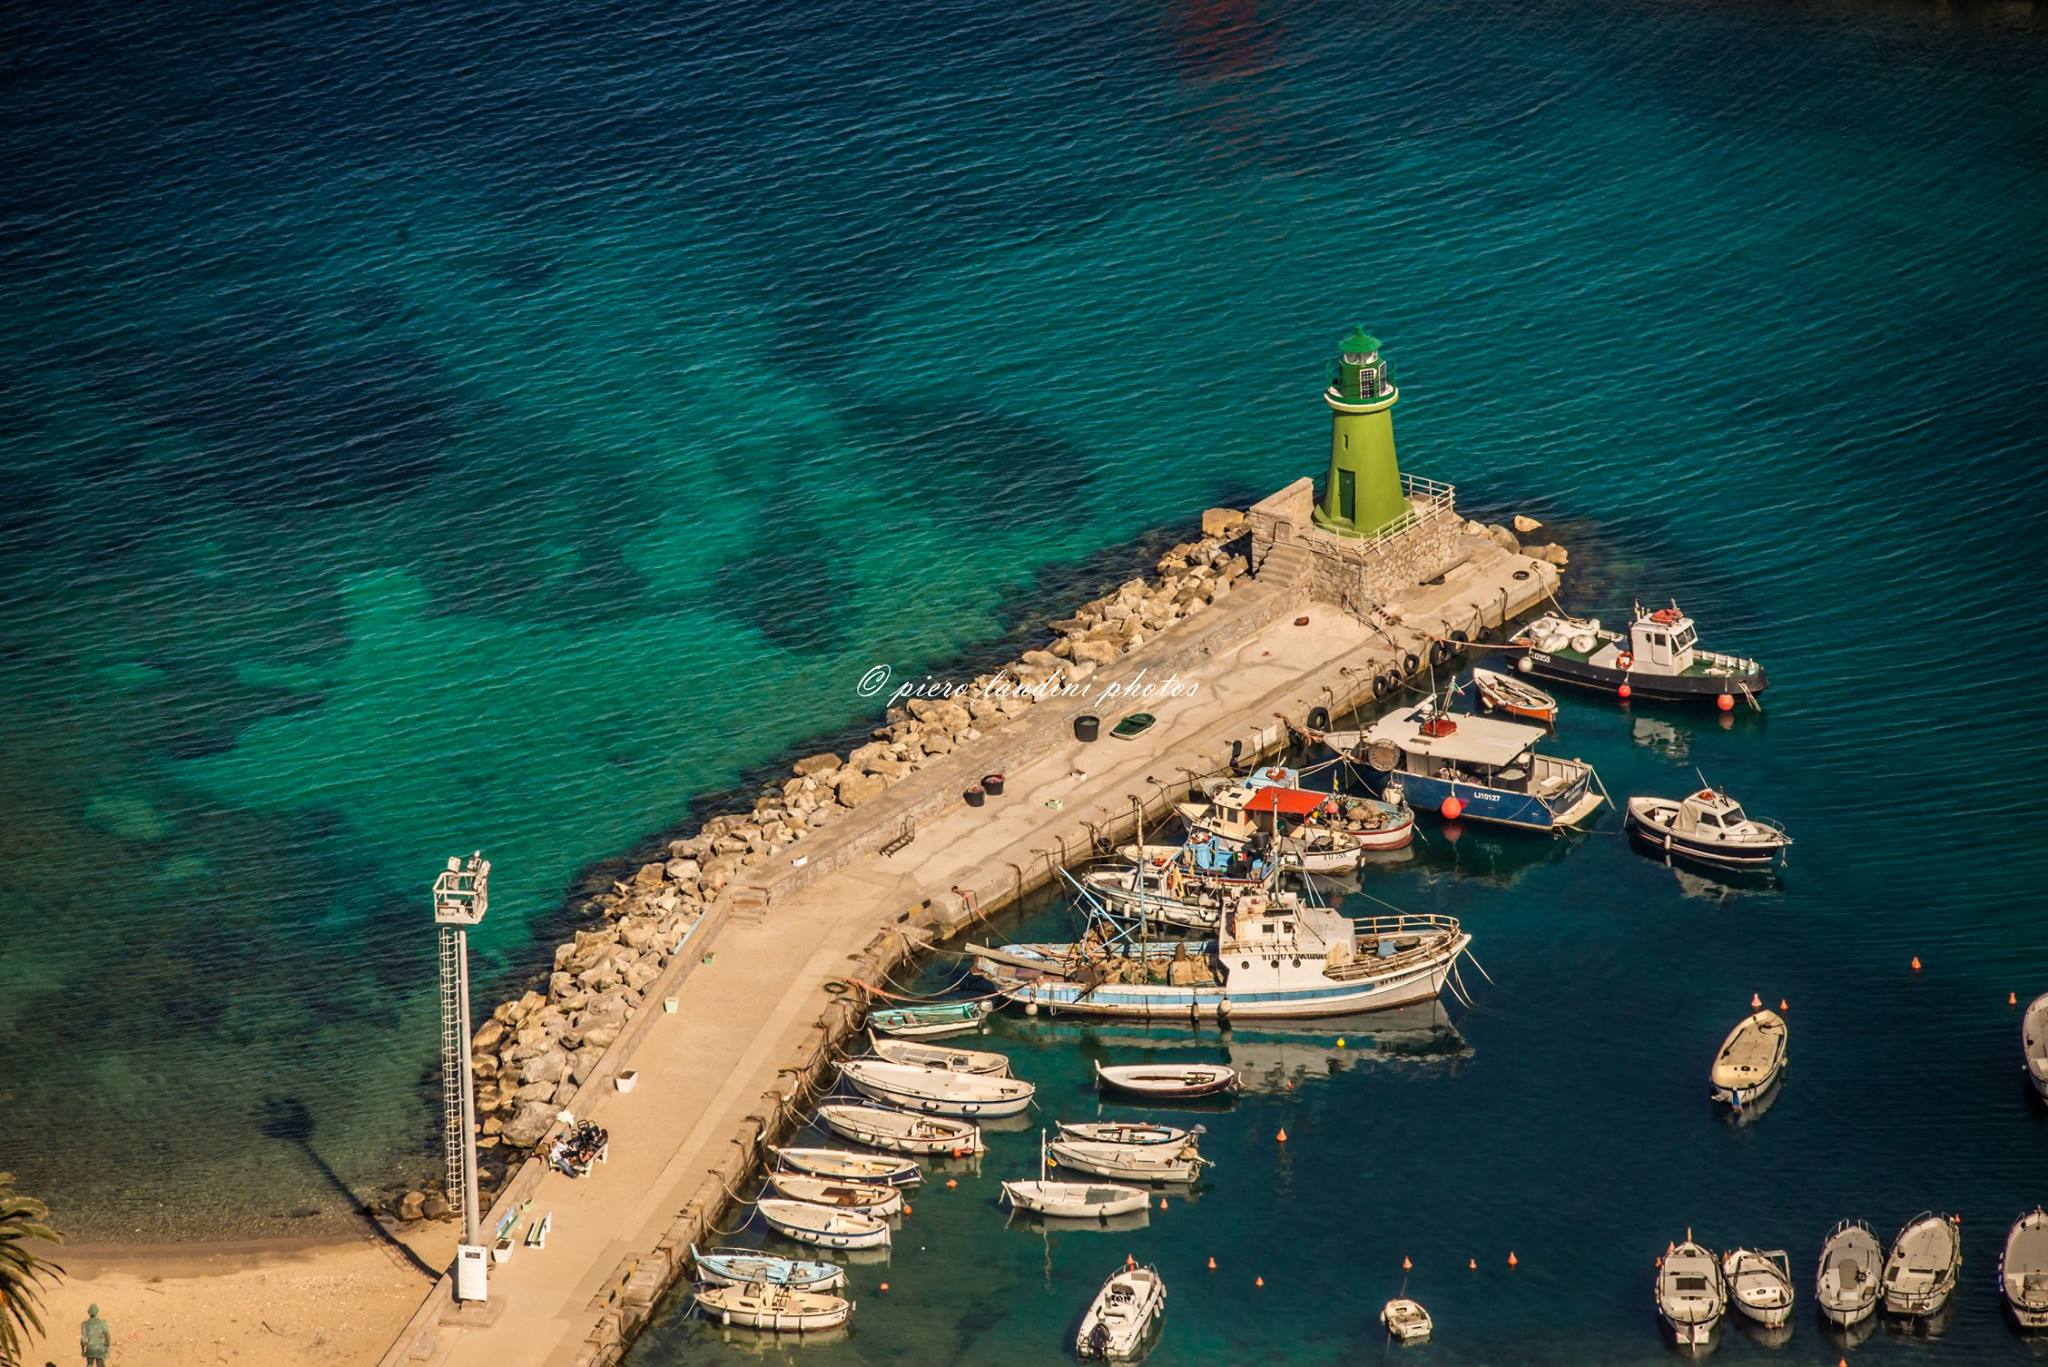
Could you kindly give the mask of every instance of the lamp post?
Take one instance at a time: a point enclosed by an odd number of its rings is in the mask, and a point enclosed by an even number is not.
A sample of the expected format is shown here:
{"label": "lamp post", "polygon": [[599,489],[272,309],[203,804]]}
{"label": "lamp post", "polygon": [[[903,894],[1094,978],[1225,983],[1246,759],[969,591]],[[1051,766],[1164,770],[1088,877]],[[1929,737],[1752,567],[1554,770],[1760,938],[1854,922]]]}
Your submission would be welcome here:
{"label": "lamp post", "polygon": [[446,1182],[448,1200],[464,1219],[464,1238],[457,1257],[456,1296],[459,1301],[487,1300],[488,1252],[480,1243],[476,1153],[474,1079],[470,1053],[471,1027],[468,985],[467,932],[485,917],[490,866],[478,851],[465,859],[451,857],[433,884],[434,918],[438,933]]}

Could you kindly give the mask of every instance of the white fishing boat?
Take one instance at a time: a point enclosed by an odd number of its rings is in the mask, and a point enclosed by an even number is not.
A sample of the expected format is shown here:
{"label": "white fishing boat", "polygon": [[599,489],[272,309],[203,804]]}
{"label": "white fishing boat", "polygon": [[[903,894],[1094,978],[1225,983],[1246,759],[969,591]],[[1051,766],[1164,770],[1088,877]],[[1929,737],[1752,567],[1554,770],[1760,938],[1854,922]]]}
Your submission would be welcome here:
{"label": "white fishing boat", "polygon": [[1786,1022],[1775,1012],[1758,1007],[1728,1034],[1710,1069],[1710,1080],[1713,1098],[1739,1109],[1755,1101],[1772,1085],[1786,1065],[1788,1043]]}
{"label": "white fishing boat", "polygon": [[1757,869],[1770,867],[1793,842],[1780,825],[1748,816],[1739,803],[1720,790],[1704,788],[1678,800],[1640,795],[1627,799],[1625,823],[1635,841],[1656,852],[1729,868]]}
{"label": "white fishing boat", "polygon": [[1787,1253],[1783,1250],[1758,1250],[1739,1248],[1726,1252],[1721,1262],[1730,1299],[1741,1313],[1767,1328],[1781,1327],[1789,1320],[1795,1297]]}
{"label": "white fishing boat", "polygon": [[1273,906],[1298,904],[1299,894],[1276,886],[1282,871],[1270,864],[1254,874],[1248,858],[1214,841],[1205,839],[1182,846],[1126,845],[1118,849],[1124,864],[1088,869],[1079,878],[1083,890],[1121,920],[1213,934],[1226,913],[1250,895],[1264,896]]}
{"label": "white fishing boat", "polygon": [[1706,1345],[1727,1309],[1727,1292],[1722,1265],[1712,1252],[1694,1241],[1689,1230],[1685,1242],[1670,1246],[1658,1266],[1654,1293],[1659,1314],[1681,1347],[1695,1348]]}
{"label": "white fishing boat", "polygon": [[1845,1328],[1858,1323],[1874,1313],[1880,1294],[1880,1276],[1885,1254],[1882,1245],[1868,1224],[1859,1220],[1842,1220],[1829,1232],[1822,1249],[1816,1275],[1816,1300],[1824,1315],[1832,1322]]}
{"label": "white fishing boat", "polygon": [[722,1325],[801,1333],[832,1329],[846,1324],[854,1308],[854,1302],[839,1296],[759,1282],[700,1287],[694,1293],[699,1311]]}
{"label": "white fishing boat", "polygon": [[788,1238],[817,1246],[842,1249],[862,1249],[888,1247],[891,1241],[891,1228],[883,1219],[857,1211],[817,1205],[795,1200],[763,1199],[756,1202],[756,1207],[771,1227]]}
{"label": "white fishing boat", "polygon": [[896,1186],[918,1185],[924,1179],[921,1167],[912,1159],[828,1148],[782,1147],[769,1146],[769,1150],[788,1168],[814,1175],[864,1183],[883,1183]]}
{"label": "white fishing boat", "polygon": [[1127,1261],[1127,1265],[1108,1279],[1082,1318],[1075,1342],[1075,1353],[1084,1360],[1134,1361],[1143,1355],[1145,1342],[1155,1322],[1163,1317],[1166,1291],[1157,1271],[1149,1266],[1135,1266]]}
{"label": "white fishing boat", "polygon": [[1346,873],[1358,868],[1365,845],[1357,838],[1311,820],[1331,801],[1331,794],[1296,788],[1236,785],[1219,789],[1208,802],[1181,802],[1175,808],[1195,840],[1205,836],[1225,847],[1250,854],[1256,867],[1262,862],[1311,873]]}
{"label": "white fishing boat", "polygon": [[842,1103],[829,1103],[818,1107],[818,1118],[836,1133],[850,1140],[892,1152],[928,1155],[965,1156],[982,1152],[985,1146],[979,1127],[969,1121],[920,1115],[898,1110]]}
{"label": "white fishing boat", "polygon": [[1924,1212],[1903,1226],[1888,1252],[1882,1276],[1884,1309],[1887,1313],[1916,1318],[1930,1317],[1943,1307],[1953,1293],[1961,1260],[1960,1234],[1953,1216]]}
{"label": "white fishing boat", "polygon": [[2048,994],[2044,994],[2032,1000],[2024,1012],[2021,1029],[2024,1067],[2031,1085],[2039,1096],[2048,1101]]}
{"label": "white fishing boat", "polygon": [[1095,1074],[1099,1088],[1157,1099],[1191,1099],[1233,1093],[1239,1087],[1239,1076],[1235,1070],[1225,1065],[1196,1063],[1176,1064],[1163,1063],[1106,1067],[1095,1063]]}
{"label": "white fishing boat", "polygon": [[1125,1145],[1181,1144],[1205,1132],[1205,1126],[1186,1128],[1131,1122],[1057,1122],[1058,1133],[1064,1138]]}
{"label": "white fishing boat", "polygon": [[1769,685],[1763,666],[1753,660],[1698,649],[1695,623],[1673,605],[1645,613],[1638,606],[1627,634],[1601,628],[1598,619],[1577,619],[1559,614],[1545,615],[1523,627],[1508,643],[1521,649],[1515,667],[1519,673],[1631,697],[1665,701],[1711,701],[1727,711],[1740,699],[1753,702]]}
{"label": "white fishing boat", "polygon": [[1052,1218],[1106,1220],[1111,1217],[1147,1209],[1150,1203],[1150,1194],[1138,1188],[1112,1183],[1086,1183],[1049,1180],[1047,1173],[1048,1160],[1045,1133],[1041,1131],[1041,1172],[1037,1181],[1007,1181],[1002,1184],[1002,1195],[1014,1208]]}
{"label": "white fishing boat", "polygon": [[[1317,791],[1311,795],[1321,801],[1303,820],[1305,824],[1341,832],[1357,840],[1362,849],[1368,853],[1402,849],[1412,842],[1414,831],[1414,815],[1404,802]],[[1203,781],[1200,788],[1212,801],[1233,788],[1253,789],[1271,787],[1306,792],[1298,771],[1281,765],[1256,769],[1241,779],[1216,778]]]}
{"label": "white fishing boat", "polygon": [[1397,1298],[1386,1303],[1380,1314],[1380,1321],[1392,1337],[1404,1343],[1426,1341],[1433,1333],[1433,1321],[1424,1307],[1412,1299]]}
{"label": "white fishing boat", "polygon": [[1230,915],[1228,934],[1216,942],[1187,942],[1174,948],[1174,957],[1085,941],[1063,946],[1009,946],[993,952],[972,945],[976,972],[1008,999],[1026,1007],[1099,1016],[1186,1020],[1238,1020],[1339,1015],[1390,1008],[1436,998],[1471,941],[1456,919],[1437,915],[1401,915],[1352,920],[1330,910],[1305,906],[1276,910],[1250,898]]}
{"label": "white fishing boat", "polygon": [[845,1270],[834,1263],[785,1258],[767,1254],[757,1249],[732,1248],[701,1250],[692,1245],[690,1251],[696,1280],[705,1285],[744,1285],[748,1283],[762,1283],[794,1289],[823,1292],[843,1287],[846,1280]]}
{"label": "white fishing boat", "polygon": [[940,1070],[876,1060],[855,1059],[840,1063],[840,1074],[867,1097],[922,1114],[958,1117],[997,1118],[1019,1114],[1031,1104],[1036,1087],[1021,1079]]}
{"label": "white fishing boat", "polygon": [[2048,1328],[2048,1210],[2038,1207],[2013,1222],[2001,1253],[1999,1276],[2002,1297],[2017,1326],[2028,1330]]}
{"label": "white fishing boat", "polygon": [[852,1210],[879,1217],[885,1217],[901,1213],[904,1203],[901,1187],[884,1184],[855,1183],[807,1174],[776,1171],[765,1174],[767,1187],[779,1196],[790,1200],[839,1209]]}
{"label": "white fishing boat", "polygon": [[872,1010],[868,1018],[868,1027],[876,1033],[901,1038],[932,1038],[979,1030],[993,1010],[993,1002],[981,1000],[969,1002],[954,1002]]}
{"label": "white fishing boat", "polygon": [[1201,1157],[1192,1141],[1181,1145],[1120,1144],[1061,1138],[1049,1142],[1046,1152],[1054,1164],[1093,1175],[1146,1183],[1189,1183],[1195,1181],[1209,1161]]}
{"label": "white fishing boat", "polygon": [[1475,667],[1472,671],[1472,680],[1481,703],[1485,708],[1547,725],[1555,725],[1559,705],[1551,695],[1512,675],[1491,669]]}
{"label": "white fishing boat", "polygon": [[1008,1056],[996,1052],[953,1048],[910,1040],[870,1035],[870,1046],[874,1056],[887,1062],[924,1068],[991,1076],[1006,1077],[1011,1074],[1011,1062]]}
{"label": "white fishing boat", "polygon": [[1433,697],[1385,715],[1365,731],[1329,732],[1322,741],[1336,753],[1362,761],[1354,772],[1372,793],[1388,801],[1391,788],[1414,808],[1435,811],[1447,820],[1466,819],[1548,832],[1578,826],[1606,799],[1591,764],[1537,753],[1535,747],[1549,736],[1543,727],[1471,715],[1451,715]]}

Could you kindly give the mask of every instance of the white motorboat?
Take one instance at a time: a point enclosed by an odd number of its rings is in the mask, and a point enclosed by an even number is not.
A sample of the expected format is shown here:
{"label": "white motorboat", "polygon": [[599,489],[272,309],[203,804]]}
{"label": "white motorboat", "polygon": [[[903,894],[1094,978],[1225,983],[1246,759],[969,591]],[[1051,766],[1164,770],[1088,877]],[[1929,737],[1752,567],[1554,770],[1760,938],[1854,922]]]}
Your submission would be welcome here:
{"label": "white motorboat", "polygon": [[1061,1137],[1082,1140],[1127,1145],[1179,1144],[1206,1131],[1198,1125],[1190,1129],[1152,1124],[1125,1122],[1061,1122],[1056,1123]]}
{"label": "white motorboat", "polygon": [[914,1160],[838,1149],[769,1146],[769,1151],[777,1156],[784,1166],[804,1173],[862,1183],[884,1183],[896,1186],[918,1185],[923,1179],[922,1169]]}
{"label": "white motorboat", "polygon": [[1557,719],[1558,705],[1555,698],[1525,681],[1503,672],[1476,666],[1472,671],[1472,679],[1482,707],[1546,725],[1554,725]]}
{"label": "white motorboat", "polygon": [[2028,1330],[2048,1328],[2048,1210],[2038,1207],[2013,1222],[2000,1257],[1999,1278],[2003,1299],[2017,1326]]}
{"label": "white motorboat", "polygon": [[1250,854],[1257,868],[1261,861],[1310,873],[1347,873],[1358,868],[1365,846],[1358,838],[1310,820],[1332,802],[1331,794],[1296,788],[1236,785],[1218,790],[1209,801],[1176,803],[1176,810],[1195,839],[1205,836],[1226,848]]}
{"label": "white motorboat", "polygon": [[790,1200],[839,1209],[852,1210],[879,1217],[895,1215],[903,1211],[904,1201],[901,1188],[886,1184],[855,1183],[807,1174],[775,1171],[767,1173],[765,1179],[768,1187],[779,1196]]}
{"label": "white motorboat", "polygon": [[704,1314],[720,1323],[781,1332],[812,1332],[844,1326],[854,1309],[854,1302],[840,1296],[758,1282],[701,1287],[694,1292],[696,1304]]}
{"label": "white motorboat", "polygon": [[1583,760],[1553,757],[1535,751],[1549,734],[1543,727],[1472,715],[1450,715],[1433,697],[1383,716],[1365,731],[1328,732],[1322,743],[1340,755],[1363,761],[1353,770],[1362,784],[1386,801],[1393,788],[1415,809],[1435,811],[1447,820],[1464,819],[1545,831],[1577,827],[1606,799],[1591,765]]}
{"label": "white motorboat", "polygon": [[1874,1313],[1880,1293],[1880,1274],[1884,1258],[1882,1245],[1868,1224],[1859,1220],[1842,1220],[1829,1232],[1822,1249],[1816,1275],[1816,1300],[1825,1316],[1839,1327],[1853,1326]]}
{"label": "white motorboat", "polygon": [[1782,1016],[1759,1006],[1728,1034],[1709,1071],[1713,1099],[1739,1109],[1757,1100],[1779,1076],[1787,1063],[1788,1031]]}
{"label": "white motorboat", "polygon": [[1659,1313],[1681,1347],[1706,1346],[1727,1309],[1727,1290],[1721,1263],[1711,1251],[1694,1241],[1689,1230],[1685,1242],[1670,1246],[1658,1266],[1654,1293]]}
{"label": "white motorboat", "polygon": [[1046,1148],[1051,1160],[1058,1165],[1093,1175],[1146,1183],[1188,1183],[1196,1181],[1204,1167],[1210,1166],[1191,1141],[1181,1145],[1136,1144],[1132,1145],[1060,1138],[1052,1141]]}
{"label": "white motorboat", "polygon": [[1884,1308],[1887,1313],[1916,1318],[1932,1316],[1945,1305],[1953,1293],[1961,1260],[1960,1234],[1953,1216],[1925,1211],[1903,1226],[1886,1256],[1882,1278]]}
{"label": "white motorboat", "polygon": [[2023,1065],[2033,1088],[2044,1100],[2048,1100],[2048,994],[2044,994],[2031,1001],[2023,1014],[2022,1029]]}
{"label": "white motorboat", "polygon": [[1627,799],[1625,822],[1634,839],[1656,852],[1730,868],[1749,869],[1768,868],[1794,843],[1780,825],[1748,816],[1739,803],[1721,791],[1705,788],[1677,800],[1641,795]]}
{"label": "white motorboat", "polygon": [[1789,1320],[1795,1297],[1787,1253],[1783,1250],[1758,1250],[1738,1248],[1726,1253],[1721,1261],[1730,1299],[1741,1313],[1767,1328],[1781,1327]]}
{"label": "white motorboat", "polygon": [[888,1247],[891,1241],[891,1227],[881,1218],[856,1211],[784,1199],[763,1199],[756,1202],[756,1207],[770,1226],[786,1237],[817,1246],[844,1249],[862,1249]]}
{"label": "white motorboat", "polygon": [[1163,1317],[1166,1291],[1155,1268],[1128,1263],[1108,1279],[1082,1318],[1075,1342],[1076,1355],[1085,1360],[1132,1361],[1143,1355],[1145,1341],[1155,1322]]}
{"label": "white motorboat", "polygon": [[1240,1081],[1236,1070],[1224,1065],[1195,1063],[1176,1064],[1163,1063],[1106,1067],[1095,1063],[1095,1074],[1100,1088],[1156,1099],[1195,1099],[1227,1094],[1236,1091]]}
{"label": "white motorboat", "polygon": [[1166,956],[1147,946],[1133,952],[1091,940],[1056,946],[1008,946],[994,952],[971,945],[977,974],[1019,1005],[1084,1015],[1179,1020],[1237,1020],[1345,1015],[1429,1001],[1439,994],[1471,940],[1454,918],[1434,915],[1387,916],[1355,920],[1315,907],[1271,908],[1255,896],[1232,911],[1226,935],[1218,941],[1185,943]]}
{"label": "white motorboat", "polygon": [[870,1043],[873,1055],[884,1061],[909,1066],[1006,1078],[1012,1071],[1009,1057],[996,1052],[954,1048],[870,1034]]}
{"label": "white motorboat", "polygon": [[1380,1314],[1380,1321],[1394,1338],[1404,1343],[1426,1341],[1433,1333],[1433,1321],[1424,1307],[1412,1299],[1397,1298],[1386,1303]]}
{"label": "white motorboat", "polygon": [[840,1072],[855,1088],[868,1097],[921,1114],[959,1117],[998,1118],[1019,1114],[1029,1106],[1036,1091],[1031,1083],[1013,1078],[941,1070],[877,1060],[855,1059],[840,1063]]}
{"label": "white motorboat", "polygon": [[1150,1202],[1149,1193],[1134,1187],[1111,1183],[1083,1183],[1048,1180],[1045,1133],[1041,1130],[1041,1172],[1037,1181],[1011,1181],[1002,1183],[1002,1195],[1014,1208],[1053,1218],[1106,1220],[1111,1217],[1147,1209]]}
{"label": "white motorboat", "polygon": [[767,1254],[757,1249],[734,1248],[699,1250],[693,1245],[690,1251],[696,1280],[705,1285],[740,1285],[760,1283],[818,1292],[834,1290],[844,1286],[846,1278],[845,1270],[834,1263],[784,1258]]}
{"label": "white motorboat", "polygon": [[898,1110],[842,1103],[829,1103],[818,1107],[818,1118],[835,1132],[850,1140],[892,1152],[963,1157],[984,1151],[984,1142],[979,1127],[969,1121],[920,1115]]}

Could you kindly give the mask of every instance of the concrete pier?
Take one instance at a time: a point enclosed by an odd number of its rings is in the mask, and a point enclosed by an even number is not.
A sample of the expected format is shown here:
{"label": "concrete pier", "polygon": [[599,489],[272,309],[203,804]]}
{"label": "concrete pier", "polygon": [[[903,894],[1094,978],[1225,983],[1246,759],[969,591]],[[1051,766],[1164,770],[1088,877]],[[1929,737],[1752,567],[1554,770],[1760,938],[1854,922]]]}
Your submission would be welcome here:
{"label": "concrete pier", "polygon": [[[485,1229],[525,1202],[525,1220],[553,1215],[546,1249],[520,1249],[494,1269],[488,1306],[457,1308],[444,1278],[382,1362],[596,1367],[616,1361],[661,1294],[686,1270],[688,1246],[715,1239],[738,1215],[727,1208],[757,1163],[761,1142],[781,1137],[800,1117],[840,1038],[859,1023],[858,994],[827,986],[880,981],[931,941],[969,925],[1056,877],[1056,868],[1091,858],[1095,843],[1161,822],[1193,776],[1225,767],[1235,742],[1245,760],[1273,751],[1319,707],[1334,716],[1374,700],[1374,682],[1452,632],[1495,628],[1552,595],[1558,571],[1456,516],[1449,487],[1410,482],[1410,514],[1373,539],[1341,538],[1312,525],[1313,492],[1305,479],[1249,510],[1244,548],[1252,570],[1206,607],[1093,671],[1084,694],[1048,698],[942,756],[730,884],[702,912],[683,950],[646,991],[650,1006],[674,994],[678,1010],[642,1009],[569,1104],[610,1130],[610,1161],[575,1181],[530,1160],[501,1193]],[[1104,687],[1172,681],[1192,690],[1101,705]],[[1155,712],[1158,724],[1132,742],[1108,738],[1108,728],[1128,710]],[[971,808],[960,794],[989,772],[1006,774],[1005,793]],[[1103,714],[1103,738],[1087,745],[1074,739],[1073,718],[1091,710]],[[629,1067],[639,1075],[631,1093],[616,1092],[611,1079]]]}

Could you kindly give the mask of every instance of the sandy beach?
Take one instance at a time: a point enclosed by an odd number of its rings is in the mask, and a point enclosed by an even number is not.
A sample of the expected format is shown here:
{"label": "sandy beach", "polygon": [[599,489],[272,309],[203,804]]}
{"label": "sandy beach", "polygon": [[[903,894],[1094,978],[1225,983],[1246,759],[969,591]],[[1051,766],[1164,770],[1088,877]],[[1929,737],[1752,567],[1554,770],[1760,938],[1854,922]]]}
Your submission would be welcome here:
{"label": "sandy beach", "polygon": [[[27,1363],[78,1363],[76,1328],[94,1303],[113,1331],[113,1364],[331,1364],[375,1362],[433,1282],[399,1248],[366,1237],[342,1240],[291,1240],[156,1247],[75,1246],[62,1249],[57,1258],[68,1270],[63,1284],[47,1292],[44,1319],[52,1334],[48,1342],[27,1344]],[[453,1255],[454,1224],[424,1225],[408,1242],[430,1267]]]}

